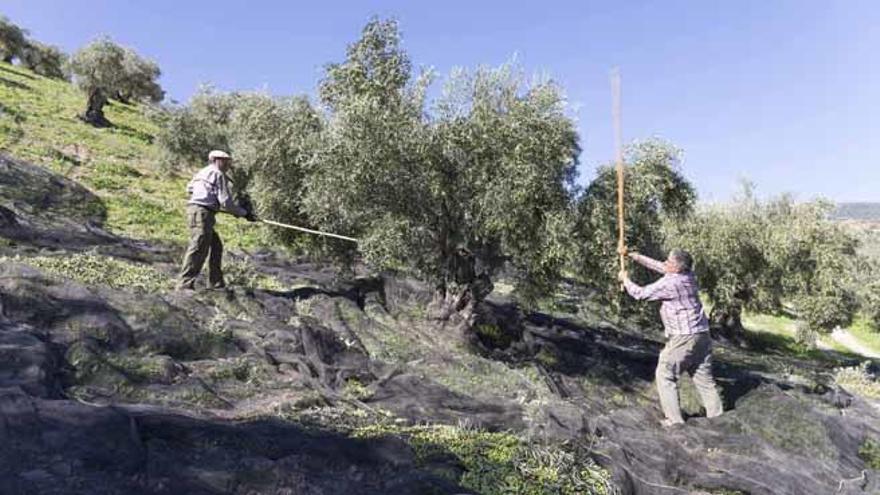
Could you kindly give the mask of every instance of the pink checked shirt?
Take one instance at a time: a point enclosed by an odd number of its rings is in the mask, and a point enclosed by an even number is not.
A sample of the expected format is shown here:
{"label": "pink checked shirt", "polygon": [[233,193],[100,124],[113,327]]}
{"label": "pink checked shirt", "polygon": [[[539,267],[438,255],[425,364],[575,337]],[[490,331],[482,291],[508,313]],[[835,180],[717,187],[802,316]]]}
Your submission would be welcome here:
{"label": "pink checked shirt", "polygon": [[662,262],[653,259],[639,254],[632,254],[633,260],[654,271],[665,274],[662,278],[652,284],[642,287],[627,279],[624,284],[626,291],[636,300],[662,301],[660,311],[661,319],[663,323],[666,336],[698,334],[709,331],[709,323],[699,298],[699,287],[693,272],[681,273],[666,273]]}

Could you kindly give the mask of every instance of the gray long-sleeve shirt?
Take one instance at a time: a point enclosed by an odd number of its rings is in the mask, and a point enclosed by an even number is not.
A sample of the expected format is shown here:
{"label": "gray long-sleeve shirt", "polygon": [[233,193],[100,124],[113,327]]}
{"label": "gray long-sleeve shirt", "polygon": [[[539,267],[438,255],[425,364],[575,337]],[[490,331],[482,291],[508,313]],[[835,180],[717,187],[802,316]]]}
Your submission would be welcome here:
{"label": "gray long-sleeve shirt", "polygon": [[244,217],[248,212],[235,202],[233,196],[232,181],[221,171],[215,165],[211,164],[200,170],[187,185],[187,191],[190,196],[189,204],[200,205],[215,211],[224,211],[238,217]]}
{"label": "gray long-sleeve shirt", "polygon": [[637,254],[632,254],[633,260],[654,271],[665,274],[662,278],[652,284],[642,287],[627,279],[624,283],[625,288],[630,295],[638,300],[661,301],[660,315],[667,336],[676,335],[690,335],[709,331],[709,323],[699,297],[699,287],[693,272],[679,273],[666,273],[662,262]]}

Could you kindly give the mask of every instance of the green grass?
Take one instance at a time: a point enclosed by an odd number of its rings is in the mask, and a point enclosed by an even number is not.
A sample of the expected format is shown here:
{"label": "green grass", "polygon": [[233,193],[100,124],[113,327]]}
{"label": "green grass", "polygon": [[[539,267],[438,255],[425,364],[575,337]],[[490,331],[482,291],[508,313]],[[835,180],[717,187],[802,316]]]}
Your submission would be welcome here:
{"label": "green grass", "polygon": [[859,366],[840,368],[835,371],[835,382],[851,392],[857,393],[863,396],[875,399],[880,399],[880,380],[869,372],[868,367],[868,361]]}
{"label": "green grass", "polygon": [[[806,349],[796,342],[796,320],[784,315],[755,314],[747,313],[743,315],[743,325],[757,340],[767,343],[771,343],[785,351],[795,354],[805,354],[820,357],[820,353]],[[826,335],[819,335],[819,344],[838,352],[849,353],[850,351]]]}
{"label": "green grass", "polygon": [[[183,219],[185,204],[185,186],[193,170],[181,170],[179,174],[172,174],[159,166],[159,150],[153,143],[160,128],[146,115],[145,107],[112,101],[105,108],[106,117],[115,125],[107,128],[95,128],[81,121],[78,116],[85,109],[86,97],[69,83],[39,76],[23,68],[0,62],[0,149],[16,158],[39,165],[81,183],[103,201],[107,209],[106,225],[111,232],[130,237],[181,244],[186,241],[187,232]],[[228,248],[253,248],[263,244],[263,228],[224,215],[217,228]]]}
{"label": "green grass", "polygon": [[864,443],[860,448],[859,455],[863,460],[865,462],[866,466],[874,470],[880,471],[880,442],[869,438]]}
{"label": "green grass", "polygon": [[875,352],[880,353],[880,333],[864,316],[858,316],[849,329],[850,334],[863,345]]}
{"label": "green grass", "polygon": [[[799,347],[795,341],[796,327],[796,320],[783,315],[745,314],[743,318],[743,323],[747,330],[758,336],[759,339],[769,337],[783,343],[788,350],[799,352]],[[858,342],[875,352],[880,353],[880,333],[865,316],[860,315],[855,318],[852,325],[846,329]],[[849,349],[837,342],[828,335],[819,335],[819,343],[828,348],[841,353],[853,353]]]}
{"label": "green grass", "polygon": [[71,255],[19,258],[15,260],[34,266],[54,276],[72,279],[87,285],[106,285],[114,288],[153,293],[171,289],[173,285],[172,279],[166,274],[161,273],[148,265],[124,261],[111,257],[85,253]]}
{"label": "green grass", "polygon": [[795,320],[781,315],[754,314],[748,313],[743,315],[743,324],[748,330],[784,336],[793,338],[796,331],[795,327],[796,323]]}
{"label": "green grass", "polygon": [[613,493],[609,473],[583,454],[557,447],[531,443],[509,432],[489,432],[477,429],[438,425],[432,426],[401,427],[382,424],[358,428],[352,435],[358,438],[372,438],[394,435],[404,438],[415,451],[417,462],[425,466],[430,465],[432,460],[446,459],[450,454],[464,470],[461,474],[448,470],[436,473],[451,478],[466,488],[485,495],[516,494],[527,495],[560,494],[564,495]]}

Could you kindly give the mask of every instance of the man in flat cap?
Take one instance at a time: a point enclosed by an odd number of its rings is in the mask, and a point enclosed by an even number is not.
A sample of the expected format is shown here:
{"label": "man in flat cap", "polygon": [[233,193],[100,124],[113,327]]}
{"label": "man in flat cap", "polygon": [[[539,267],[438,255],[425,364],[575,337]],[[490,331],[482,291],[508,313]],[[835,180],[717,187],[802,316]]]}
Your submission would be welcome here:
{"label": "man in flat cap", "polygon": [[187,185],[187,192],[190,196],[186,212],[186,219],[190,232],[190,239],[184,258],[177,288],[183,290],[194,290],[196,279],[207,258],[208,264],[208,289],[217,289],[225,287],[221,265],[222,259],[222,243],[214,228],[216,212],[225,212],[250,221],[256,221],[254,214],[236,203],[234,199],[233,182],[225,175],[231,165],[231,156],[224,151],[214,150],[208,154],[209,165],[200,170]]}

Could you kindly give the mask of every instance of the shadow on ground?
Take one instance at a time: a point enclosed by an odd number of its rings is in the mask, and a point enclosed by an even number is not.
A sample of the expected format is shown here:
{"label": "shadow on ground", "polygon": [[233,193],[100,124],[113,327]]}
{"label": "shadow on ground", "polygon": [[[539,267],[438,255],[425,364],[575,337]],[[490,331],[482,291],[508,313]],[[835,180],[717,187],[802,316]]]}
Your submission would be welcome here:
{"label": "shadow on ground", "polygon": [[431,470],[444,466],[417,465],[415,453],[406,443],[393,437],[359,440],[323,431],[312,431],[277,420],[260,420],[241,422],[195,418],[143,406],[118,406],[98,407],[67,400],[49,400],[26,395],[18,389],[0,389],[0,401],[5,428],[0,431],[4,447],[0,455],[0,479],[5,493],[26,494],[148,494],[159,493],[220,494],[273,493],[380,494],[463,493],[456,484],[432,474]]}

